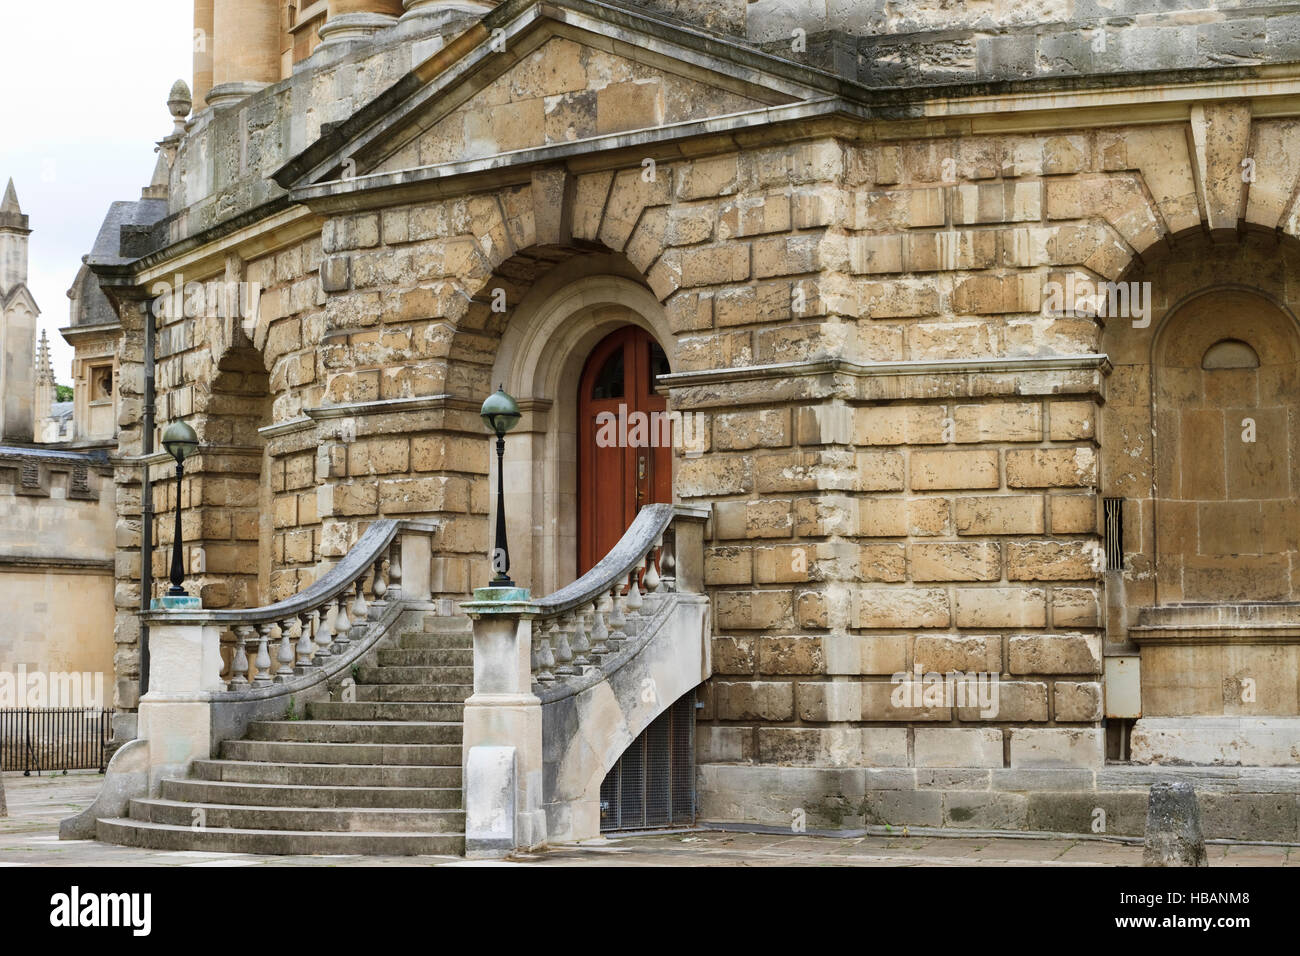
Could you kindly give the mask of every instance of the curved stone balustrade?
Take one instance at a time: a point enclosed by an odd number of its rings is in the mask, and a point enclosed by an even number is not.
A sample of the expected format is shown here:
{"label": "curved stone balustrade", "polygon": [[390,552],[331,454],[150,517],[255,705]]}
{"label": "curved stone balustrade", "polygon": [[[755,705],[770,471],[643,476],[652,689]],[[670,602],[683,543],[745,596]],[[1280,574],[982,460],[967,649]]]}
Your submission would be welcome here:
{"label": "curved stone balustrade", "polygon": [[674,521],[681,516],[701,521],[708,513],[656,503],[642,508],[630,528],[615,546],[597,565],[575,582],[534,602],[531,657],[534,691],[544,703],[574,694],[600,681],[632,656],[657,630],[672,608],[669,596],[677,591],[677,553]]}
{"label": "curved stone balustrade", "polygon": [[384,519],[372,523],[349,552],[317,581],[298,594],[265,607],[246,609],[151,610],[141,617],[154,628],[161,625],[198,625],[222,629],[222,647],[229,649],[229,661],[223,654],[219,681],[224,690],[213,694],[214,701],[260,700],[294,693],[323,682],[350,667],[387,629],[388,619],[399,613],[402,595],[402,538],[409,533],[427,538],[436,531],[436,525],[425,521]]}
{"label": "curved stone balustrade", "polygon": [[644,507],[615,547],[582,578],[544,598],[529,602],[526,592],[512,588],[482,588],[462,608],[474,621],[474,694],[465,701],[464,737],[466,854],[489,857],[554,841],[598,836],[600,782],[632,740],[675,700],[709,676],[709,599],[703,592],[703,525],[710,511],[657,504]]}

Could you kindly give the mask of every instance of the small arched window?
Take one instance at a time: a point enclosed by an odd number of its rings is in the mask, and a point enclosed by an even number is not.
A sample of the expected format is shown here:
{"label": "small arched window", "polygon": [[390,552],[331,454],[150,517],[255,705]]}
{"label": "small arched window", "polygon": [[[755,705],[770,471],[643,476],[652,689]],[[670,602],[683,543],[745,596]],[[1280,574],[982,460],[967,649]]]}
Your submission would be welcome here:
{"label": "small arched window", "polygon": [[1250,345],[1243,341],[1232,339],[1224,339],[1211,346],[1204,354],[1201,365],[1205,370],[1225,369],[1258,368],[1260,364],[1258,354]]}

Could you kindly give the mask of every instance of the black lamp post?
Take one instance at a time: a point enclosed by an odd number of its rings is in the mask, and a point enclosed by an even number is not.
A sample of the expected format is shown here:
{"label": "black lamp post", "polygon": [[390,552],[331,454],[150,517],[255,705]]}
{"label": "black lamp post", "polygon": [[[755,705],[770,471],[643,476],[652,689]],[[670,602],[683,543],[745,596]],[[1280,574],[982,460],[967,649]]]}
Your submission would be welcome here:
{"label": "black lamp post", "polygon": [[167,593],[167,597],[187,597],[186,592],[181,585],[184,579],[183,564],[181,548],[182,541],[181,514],[181,484],[183,476],[183,461],[197,451],[198,443],[197,435],[191,426],[180,420],[167,426],[162,436],[162,443],[165,449],[177,462],[176,512],[170,576],[171,586]]}
{"label": "black lamp post", "polygon": [[505,444],[504,435],[517,424],[521,416],[516,402],[500,387],[486,399],[481,409],[481,416],[487,427],[497,435],[496,447],[498,460],[498,487],[495,541],[493,558],[496,574],[490,583],[490,587],[515,587],[514,582],[507,576],[510,566],[505,524],[503,466]]}

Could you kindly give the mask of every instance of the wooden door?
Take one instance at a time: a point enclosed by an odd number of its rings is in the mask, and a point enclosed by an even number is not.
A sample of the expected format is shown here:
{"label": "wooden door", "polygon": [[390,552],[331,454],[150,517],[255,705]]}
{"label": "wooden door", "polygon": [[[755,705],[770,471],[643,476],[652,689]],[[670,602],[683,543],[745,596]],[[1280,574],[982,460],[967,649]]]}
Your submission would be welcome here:
{"label": "wooden door", "polygon": [[672,502],[672,431],[666,415],[666,399],[654,393],[655,377],[669,372],[665,353],[648,333],[636,326],[625,326],[602,340],[589,355],[579,382],[578,461],[578,575],[585,573],[610,551],[630,525],[642,504]]}

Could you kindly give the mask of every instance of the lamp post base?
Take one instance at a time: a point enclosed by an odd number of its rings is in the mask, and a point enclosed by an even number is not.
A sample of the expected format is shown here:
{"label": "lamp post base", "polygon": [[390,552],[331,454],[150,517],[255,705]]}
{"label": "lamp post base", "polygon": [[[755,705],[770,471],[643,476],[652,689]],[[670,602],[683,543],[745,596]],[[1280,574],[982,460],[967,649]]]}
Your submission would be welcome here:
{"label": "lamp post base", "polygon": [[160,598],[151,599],[151,609],[158,610],[190,610],[201,609],[202,605],[200,598],[187,595],[175,596],[168,594]]}

